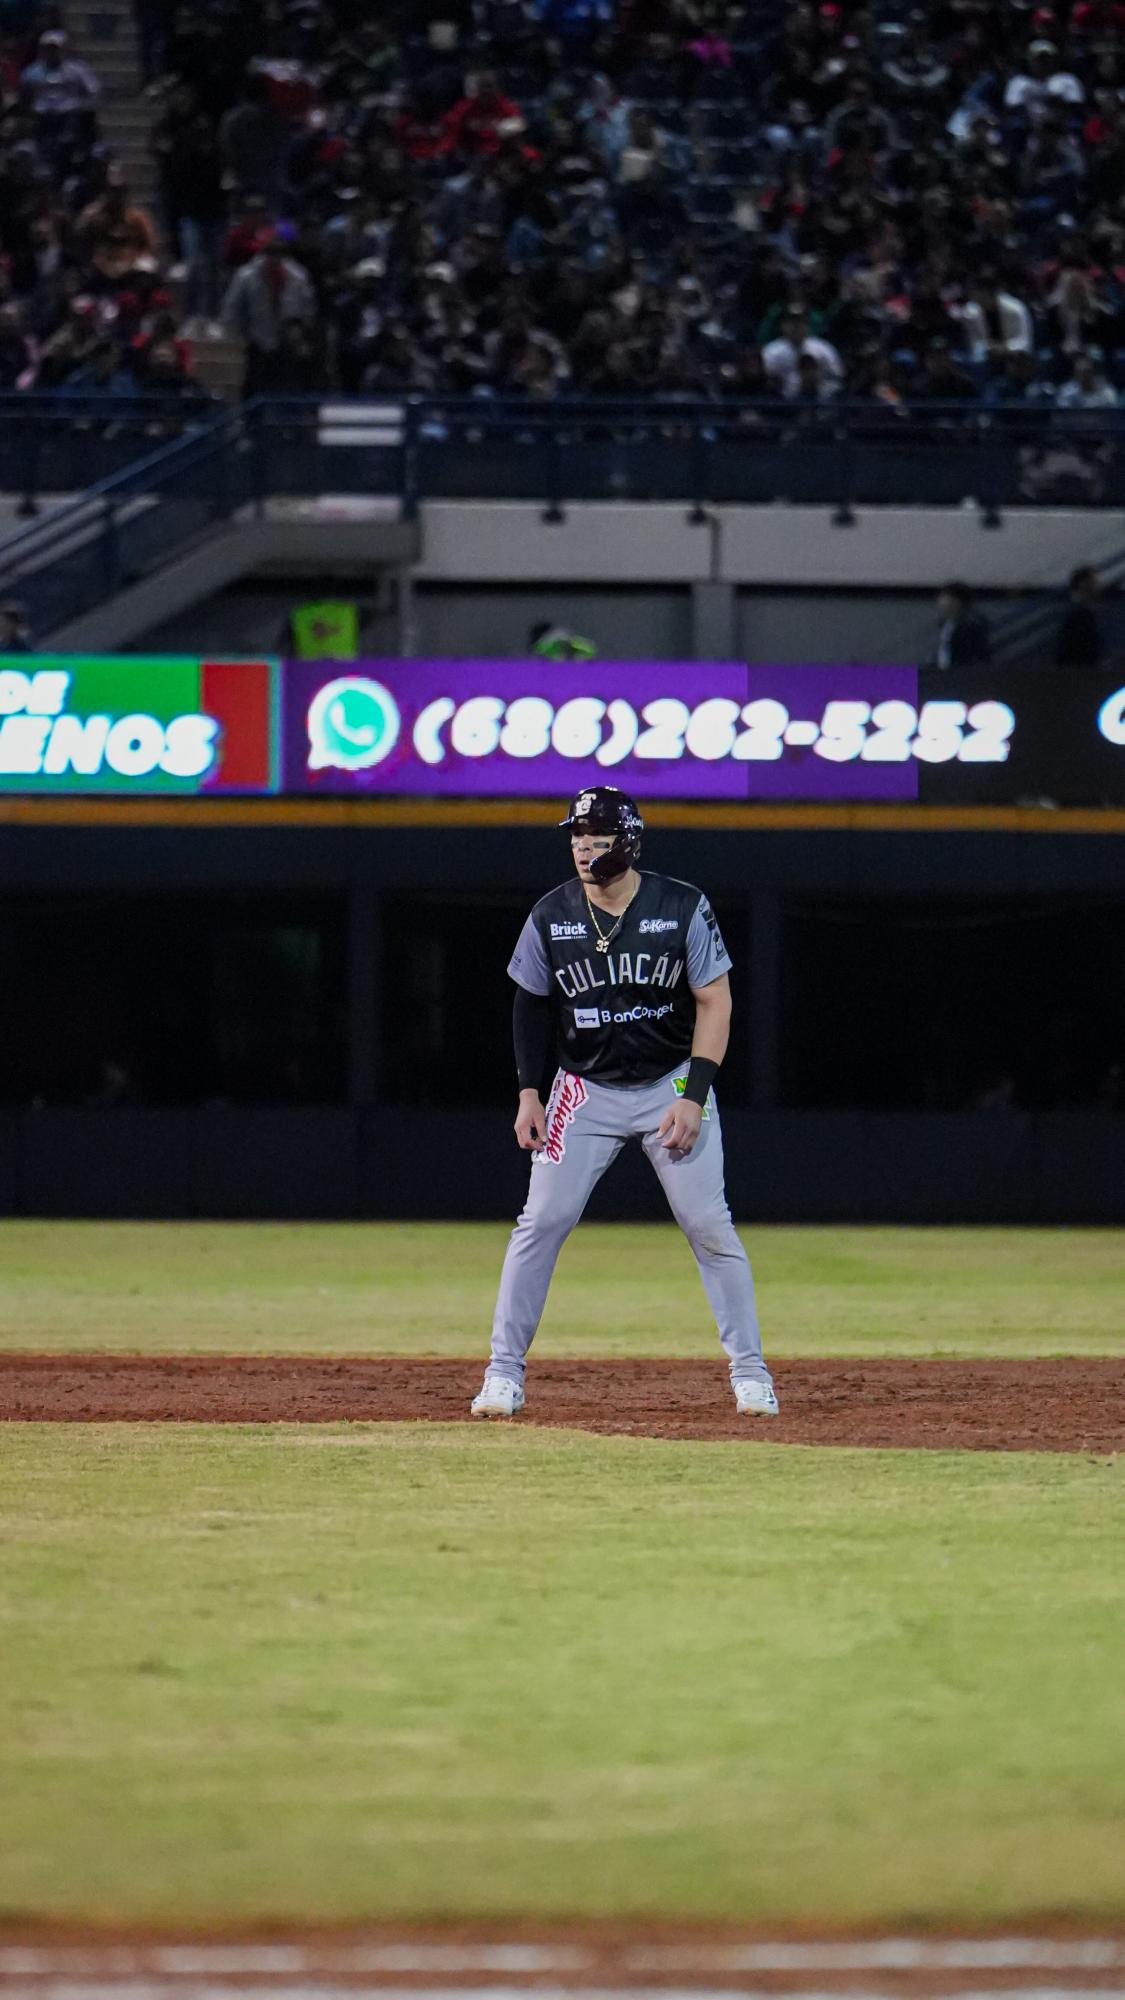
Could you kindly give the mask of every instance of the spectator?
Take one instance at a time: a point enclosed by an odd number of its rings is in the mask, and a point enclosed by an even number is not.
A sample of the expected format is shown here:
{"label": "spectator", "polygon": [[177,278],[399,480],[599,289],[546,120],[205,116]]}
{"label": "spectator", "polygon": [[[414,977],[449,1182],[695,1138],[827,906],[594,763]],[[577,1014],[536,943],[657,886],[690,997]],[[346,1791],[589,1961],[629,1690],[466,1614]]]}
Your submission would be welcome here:
{"label": "spectator", "polygon": [[37,59],[23,70],[20,82],[33,114],[37,140],[48,155],[57,160],[70,146],[92,142],[99,85],[88,66],[65,53],[67,36],[59,29],[50,29],[40,36]]}
{"label": "spectator", "polygon": [[269,205],[263,195],[253,193],[244,196],[233,204],[234,214],[223,243],[220,262],[224,269],[231,272],[247,265],[256,254],[269,232],[271,225]]}
{"label": "spectator", "polygon": [[990,380],[985,398],[993,413],[993,421],[1010,434],[1027,433],[1041,429],[1044,414],[1054,402],[1054,386],[1042,380],[1037,374],[1035,356],[1028,351],[1015,351],[1005,356],[1003,366]]}
{"label": "spectator", "polygon": [[665,136],[656,124],[650,111],[642,108],[635,108],[629,112],[625,145],[618,156],[616,178],[623,183],[630,184],[650,180],[663,166]]}
{"label": "spectator", "polygon": [[114,163],[107,172],[105,192],[81,212],[76,225],[77,240],[90,266],[109,285],[113,285],[136,267],[139,259],[150,259],[154,269],[158,244],[154,225],[146,212],[129,202],[129,192],[122,167]]}
{"label": "spectator", "polygon": [[921,376],[909,382],[908,402],[964,402],[976,399],[979,386],[970,375],[955,362],[944,339],[936,336],[929,343],[924,353]]}
{"label": "spectator", "polygon": [[228,212],[222,163],[210,120],[187,85],[173,93],[153,135],[153,147],[160,166],[165,220],[171,242],[177,243],[185,266],[184,312],[197,331],[209,329],[218,307],[219,259]]}
{"label": "spectator", "polygon": [[842,152],[855,151],[874,153],[899,145],[899,136],[895,123],[888,112],[875,103],[871,79],[860,70],[850,75],[844,99],[823,125],[823,141],[828,159]]}
{"label": "spectator", "polygon": [[175,316],[167,310],[159,310],[154,314],[150,325],[135,337],[130,352],[137,387],[147,394],[181,395],[195,392],[190,377],[191,348],[189,342],[177,334]]}
{"label": "spectator", "polygon": [[67,371],[58,386],[57,393],[63,397],[96,395],[100,397],[129,397],[137,394],[139,385],[135,372],[127,365],[121,349],[112,339],[103,336],[98,338]]}
{"label": "spectator", "polygon": [[1058,392],[1057,406],[1060,411],[1104,411],[1118,408],[1119,397],[1092,353],[1087,352],[1075,358],[1071,377]]}
{"label": "spectator", "polygon": [[22,308],[18,301],[6,300],[0,307],[0,389],[7,393],[25,385],[25,378],[34,366],[34,349],[26,331]]}
{"label": "spectator", "polygon": [[1026,63],[1009,80],[1005,90],[1004,103],[1008,110],[1023,112],[1033,124],[1043,116],[1050,101],[1057,98],[1072,104],[1081,104],[1084,97],[1083,87],[1076,76],[1058,66],[1058,49],[1049,39],[1037,39],[1030,44]]}
{"label": "spectator", "polygon": [[282,152],[292,132],[290,120],[272,103],[267,78],[258,71],[249,71],[245,77],[240,101],[225,113],[218,126],[218,145],[225,168],[236,186],[275,198],[279,194]]}
{"label": "spectator", "polygon": [[991,656],[991,643],[987,621],[974,608],[973,592],[962,582],[953,582],[944,586],[937,599],[939,626],[934,665],[941,669],[974,667],[988,664]]}
{"label": "spectator", "polygon": [[1012,352],[1030,351],[1033,345],[1032,317],[1025,303],[989,278],[972,286],[967,301],[952,310],[959,324],[970,359],[975,363],[995,362]]}
{"label": "spectator", "polygon": [[525,121],[518,105],[499,90],[495,73],[485,70],[477,78],[475,83],[449,112],[445,121],[445,139],[449,150],[466,155],[481,154],[496,155],[503,142],[525,132]]}
{"label": "spectator", "polygon": [[102,338],[98,323],[96,300],[86,295],[78,294],[69,299],[65,316],[40,347],[34,386],[43,389],[58,389],[78,371],[92,362]]}
{"label": "spectator", "polygon": [[1056,342],[1063,353],[1076,354],[1095,342],[1112,321],[1113,309],[1102,274],[1093,263],[1084,244],[1076,242],[1064,248],[1055,282],[1047,292],[1045,301]]}
{"label": "spectator", "polygon": [[411,388],[427,389],[433,387],[434,371],[412,334],[409,324],[401,318],[390,318],[376,341],[372,357],[364,373],[362,384],[364,391],[376,394],[397,395]]}
{"label": "spectator", "polygon": [[443,242],[451,243],[479,229],[501,231],[506,218],[506,203],[497,179],[493,160],[489,154],[479,154],[470,159],[466,166],[446,182],[435,212],[436,225]]}
{"label": "spectator", "polygon": [[766,372],[760,348],[751,344],[740,347],[735,358],[722,366],[719,375],[719,383],[722,394],[733,399],[752,401],[776,401],[780,394],[777,383]]}
{"label": "spectator", "polygon": [[528,650],[532,656],[555,661],[573,661],[593,659],[598,656],[595,643],[562,626],[546,620],[533,624],[528,633]]}
{"label": "spectator", "polygon": [[797,388],[791,400],[800,405],[815,407],[827,402],[835,395],[838,384],[836,378],[832,377],[813,353],[804,351],[799,354],[797,362]]}
{"label": "spectator", "polygon": [[918,9],[901,30],[889,55],[882,64],[882,72],[893,98],[901,104],[912,107],[936,99],[949,82],[950,64],[938,55],[926,34],[926,14]]}
{"label": "spectator", "polygon": [[22,602],[11,600],[0,605],[0,655],[7,654],[28,653],[34,650],[26,608]]}
{"label": "spectator", "polygon": [[512,367],[511,378],[514,386],[528,396],[540,400],[553,399],[559,392],[566,378],[565,364],[557,351],[540,338],[529,340],[522,354]]}
{"label": "spectator", "polygon": [[362,387],[366,370],[375,363],[385,320],[384,290],[385,266],[379,258],[365,258],[355,265],[337,300],[338,360],[341,388],[348,393],[358,393]]}
{"label": "spectator", "polygon": [[796,398],[801,385],[800,365],[802,358],[811,360],[820,372],[827,393],[834,393],[844,376],[840,354],[831,343],[809,333],[807,315],[799,310],[783,314],[779,336],[765,345],[761,356],[766,375],[777,384],[787,399]]}
{"label": "spectator", "polygon": [[294,322],[312,325],[317,301],[306,270],[286,256],[286,237],[277,229],[267,232],[253,258],[234,275],[223,302],[222,317],[227,333],[243,342],[247,351],[243,393],[249,396],[269,392],[289,370],[292,341],[291,327]]}
{"label": "spectator", "polygon": [[1095,607],[1100,594],[1100,580],[1095,567],[1084,565],[1075,569],[1070,576],[1068,588],[1069,602],[1056,634],[1053,659],[1056,667],[1097,669],[1103,664],[1104,646]]}
{"label": "spectator", "polygon": [[275,393],[290,395],[306,395],[315,392],[320,373],[320,362],[314,325],[303,317],[295,317],[284,322],[272,373]]}

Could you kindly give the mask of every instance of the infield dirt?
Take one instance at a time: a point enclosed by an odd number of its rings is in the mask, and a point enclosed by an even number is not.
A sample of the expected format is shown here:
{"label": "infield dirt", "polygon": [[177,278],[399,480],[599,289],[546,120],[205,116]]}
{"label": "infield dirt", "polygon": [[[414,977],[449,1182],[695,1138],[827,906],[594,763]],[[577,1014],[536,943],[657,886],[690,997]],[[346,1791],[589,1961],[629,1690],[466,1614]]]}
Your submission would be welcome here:
{"label": "infield dirt", "polygon": [[[529,1373],[529,1402],[518,1423],[610,1435],[858,1447],[1110,1453],[1125,1448],[1125,1362],[1102,1358],[1001,1360],[828,1359],[779,1362],[774,1370],[783,1409],[779,1420],[737,1418],[720,1363],[669,1359],[568,1361],[543,1358]],[[464,1421],[482,1373],[480,1360],[280,1356],[68,1354],[0,1354],[0,1419],[24,1421],[303,1422]]]}
{"label": "infield dirt", "polygon": [[356,1931],[290,1925],[211,1935],[68,1925],[0,1928],[0,1992],[17,1990],[21,2000],[81,2000],[88,1981],[92,2000],[264,2000],[264,1995],[308,2000],[311,1985],[350,1996],[389,1988],[430,2000],[457,1990],[496,1995],[624,1992],[634,1996],[733,1991],[817,1999],[826,1994],[890,2000],[946,2000],[950,1996],[1029,1996],[1121,1992],[1125,1961],[1125,1930],[1103,1925],[1095,1938],[1056,1918],[1015,1937],[1000,1930],[968,1933],[872,1934],[788,1925],[587,1922],[553,1926],[446,1923],[435,1926],[372,1925]]}

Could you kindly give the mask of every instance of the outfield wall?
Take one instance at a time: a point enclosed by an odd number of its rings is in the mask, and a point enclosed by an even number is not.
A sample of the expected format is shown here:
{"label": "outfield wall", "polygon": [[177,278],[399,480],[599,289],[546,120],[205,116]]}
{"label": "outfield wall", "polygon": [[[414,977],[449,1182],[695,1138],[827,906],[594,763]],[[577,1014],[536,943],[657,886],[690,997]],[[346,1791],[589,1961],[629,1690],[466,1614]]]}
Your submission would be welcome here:
{"label": "outfield wall", "polygon": [[[467,1109],[428,1107],[309,1108],[63,1109],[0,1112],[0,1215],[213,1218],[437,1218],[512,1219],[523,1201],[528,1169],[511,1136],[511,1104]],[[1098,1114],[873,1114],[857,1112],[761,1112],[724,1109],[728,1191],[736,1220],[793,1222],[1125,1223],[1125,1120]],[[668,1216],[657,1182],[637,1149],[629,1148],[612,1169],[590,1203],[589,1219],[659,1220]]]}
{"label": "outfield wall", "polygon": [[[329,822],[287,817],[287,806],[175,800],[179,823],[162,822],[158,802],[13,801],[0,833],[0,1213],[202,1216],[509,1216],[520,1201],[527,1165],[513,1145],[507,954],[526,906],[566,872],[563,838],[529,806],[515,825],[399,824],[345,804]],[[731,828],[678,808],[646,838],[645,864],[703,884],[714,899],[735,956],[735,1026],[722,1086],[733,1207],[740,1218],[1125,1222],[1125,1117],[1108,1106],[1062,1109],[1049,1095],[1025,1108],[936,1108],[910,1087],[934,1019],[917,1014],[946,953],[944,922],[991,924],[993,985],[1035,998],[1039,982],[1064,981],[1058,1035],[1081,1056],[1095,1011],[1116,1050],[1125,946],[1122,817],[1114,815],[907,809],[759,810]],[[189,1076],[156,1103],[141,1064],[135,1102],[100,1103],[79,1065],[61,1085],[45,1058],[83,1045],[119,953],[130,952],[128,1001],[162,1046],[190,1044],[247,938],[273,925],[289,940],[318,928],[324,966],[311,1042],[334,1060],[293,1086],[300,1102],[271,1102],[269,1082],[237,1091]],[[659,1198],[641,1160],[615,1169],[591,1213],[658,1216]],[[936,1026],[956,1049],[972,1036],[983,989],[970,977],[947,984]],[[251,1049],[268,1031],[268,960],[239,1017]],[[210,924],[234,938],[236,950],[202,964]],[[109,927],[110,951],[71,951],[72,933],[95,938]],[[840,1056],[850,1053],[852,1082],[838,1086]],[[1071,937],[1084,940],[1084,962],[1072,962]]]}

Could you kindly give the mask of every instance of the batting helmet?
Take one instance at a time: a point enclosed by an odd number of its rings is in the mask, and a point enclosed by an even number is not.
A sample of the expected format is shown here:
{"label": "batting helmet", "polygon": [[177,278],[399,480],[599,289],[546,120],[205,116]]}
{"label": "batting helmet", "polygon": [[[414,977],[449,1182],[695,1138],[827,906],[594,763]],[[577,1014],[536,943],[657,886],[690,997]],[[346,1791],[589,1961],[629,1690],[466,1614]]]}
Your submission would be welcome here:
{"label": "batting helmet", "polygon": [[639,859],[644,823],[640,810],[632,799],[614,786],[594,786],[578,794],[560,826],[582,833],[613,836],[613,846],[592,863],[590,871],[596,883],[604,883],[620,876]]}

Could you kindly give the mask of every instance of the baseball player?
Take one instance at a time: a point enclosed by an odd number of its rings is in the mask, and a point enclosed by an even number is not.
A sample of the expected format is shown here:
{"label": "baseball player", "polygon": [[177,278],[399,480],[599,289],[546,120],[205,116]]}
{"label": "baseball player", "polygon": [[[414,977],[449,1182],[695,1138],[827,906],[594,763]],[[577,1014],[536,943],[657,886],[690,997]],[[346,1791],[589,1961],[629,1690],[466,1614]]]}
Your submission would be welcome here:
{"label": "baseball player", "polygon": [[[728,1360],[738,1413],[776,1417],[779,1405],[762,1352],[751,1270],[725,1200],[721,1129],[712,1084],[727,1048],[731,1007],[728,974],[731,961],[707,899],[690,884],[637,869],[644,820],[633,801],[614,787],[596,786],[580,793],[561,825],[570,829],[576,877],[548,893],[530,912],[507,970],[516,983],[514,1034],[519,1091],[516,1139],[532,1156],[530,1190],[504,1259],[484,1386],[470,1407],[475,1417],[513,1417],[524,1405],[525,1358],[539,1324],[558,1254],[599,1179],[628,1139],[639,1140],[661,1181],[673,1214],[691,1243]],[[560,1063],[545,1109],[538,1092],[550,1055]]]}

